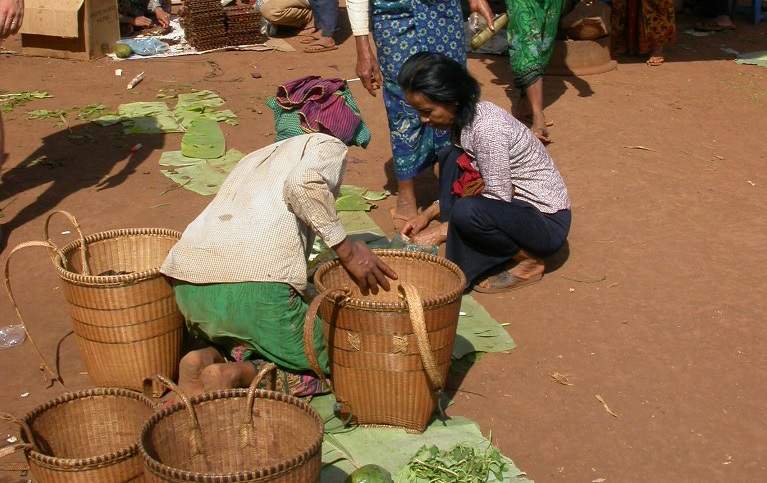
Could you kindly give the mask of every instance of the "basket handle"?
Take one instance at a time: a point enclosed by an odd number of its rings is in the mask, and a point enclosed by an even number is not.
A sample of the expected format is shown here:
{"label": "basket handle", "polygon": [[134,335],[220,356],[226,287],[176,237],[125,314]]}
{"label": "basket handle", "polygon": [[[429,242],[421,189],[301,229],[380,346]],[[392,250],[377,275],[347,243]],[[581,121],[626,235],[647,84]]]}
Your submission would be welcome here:
{"label": "basket handle", "polygon": [[314,297],[307,310],[304,322],[304,351],[312,371],[319,377],[322,383],[332,389],[332,385],[328,381],[323,371],[320,367],[314,345],[314,323],[321,304],[326,297],[332,298],[334,302],[343,304],[345,300],[349,297],[350,290],[345,288],[343,289],[327,289]]}
{"label": "basket handle", "polygon": [[[68,212],[63,210],[57,210],[49,214],[44,223],[44,236],[46,241],[53,246],[55,246],[49,234],[49,225],[51,220],[56,214],[60,214],[64,216],[72,223],[80,238],[80,252],[82,268],[82,273],[85,275],[90,275],[90,270],[87,261],[87,249],[84,235],[75,216]],[[61,252],[57,249],[64,265],[66,268],[67,261]]]}
{"label": "basket handle", "polygon": [[7,453],[3,453],[0,449],[0,458],[11,454],[21,448],[32,449],[38,452],[41,452],[34,437],[34,434],[30,427],[26,421],[17,417],[10,413],[4,412],[0,412],[0,420],[2,420],[14,423],[18,425],[22,434],[29,443],[22,443],[10,445],[15,448]]}
{"label": "basket handle", "polygon": [[182,392],[175,383],[163,375],[157,374],[155,379],[181,399],[190,418],[191,422],[191,431],[189,437],[189,441],[191,449],[191,456],[192,460],[198,459],[202,462],[203,466],[206,471],[210,466],[204,448],[202,433],[198,418],[191,402],[187,395]]}
{"label": "basket handle", "polygon": [[0,448],[0,459],[15,453],[17,451],[22,449],[27,450],[34,450],[33,445],[26,443],[17,443]]}
{"label": "basket handle", "polygon": [[259,385],[265,376],[270,372],[274,373],[278,367],[272,363],[268,363],[263,366],[249,386],[246,401],[246,413],[244,421],[241,425],[240,430],[240,447],[243,448],[250,446],[255,446],[255,431],[253,427],[253,409],[255,401],[255,396]]}
{"label": "basket handle", "polygon": [[25,334],[31,343],[41,362],[39,368],[48,387],[52,386],[55,380],[65,386],[61,376],[50,367],[40,349],[29,332],[25,324],[11,287],[10,278],[10,262],[14,254],[23,249],[31,247],[44,247],[49,249],[56,253],[63,258],[63,253],[54,245],[47,241],[32,241],[19,244],[13,248],[7,257],[5,262],[4,275],[4,281],[6,292],[12,304],[19,322],[24,329]]}
{"label": "basket handle", "polygon": [[398,288],[403,295],[407,303],[413,331],[415,335],[424,369],[435,391],[438,393],[444,389],[444,380],[435,361],[429,340],[424,317],[424,310],[422,300],[415,286],[402,282]]}

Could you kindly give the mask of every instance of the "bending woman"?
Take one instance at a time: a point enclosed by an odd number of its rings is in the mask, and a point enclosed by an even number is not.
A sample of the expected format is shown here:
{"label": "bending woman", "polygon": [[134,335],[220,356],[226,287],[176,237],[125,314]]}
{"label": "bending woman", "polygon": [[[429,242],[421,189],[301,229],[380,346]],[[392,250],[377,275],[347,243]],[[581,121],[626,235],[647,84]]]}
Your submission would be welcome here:
{"label": "bending woman", "polygon": [[[462,65],[442,55],[421,53],[411,57],[403,66],[398,79],[410,105],[417,110],[423,124],[447,130],[463,150],[449,150],[440,154],[440,199],[419,215],[410,220],[402,230],[403,235],[414,235],[414,243],[436,244],[446,241],[447,258],[455,262],[465,273],[469,285],[479,292],[498,292],[520,287],[541,280],[545,267],[542,258],[559,250],[565,242],[571,223],[570,202],[563,179],[542,143],[525,126],[506,111],[491,102],[479,102],[480,86]],[[439,217],[441,224],[429,227],[430,222]],[[479,174],[483,183],[477,183]]]}
{"label": "bending woman", "polygon": [[[444,54],[462,65],[466,63],[464,32],[461,4],[458,0],[346,0],[349,18],[356,44],[357,56],[356,71],[366,89],[374,96],[377,89],[383,88],[383,96],[388,118],[393,156],[394,172],[398,182],[397,208],[391,213],[397,228],[407,219],[418,214],[413,179],[438,149],[450,144],[448,133],[430,126],[422,126],[417,113],[408,104],[397,82],[397,77],[404,61],[414,54],[420,52],[436,52]],[[492,26],[492,13],[485,0],[468,0],[470,10],[480,13]],[[370,20],[372,18],[372,32],[380,62],[380,68],[369,42]]]}

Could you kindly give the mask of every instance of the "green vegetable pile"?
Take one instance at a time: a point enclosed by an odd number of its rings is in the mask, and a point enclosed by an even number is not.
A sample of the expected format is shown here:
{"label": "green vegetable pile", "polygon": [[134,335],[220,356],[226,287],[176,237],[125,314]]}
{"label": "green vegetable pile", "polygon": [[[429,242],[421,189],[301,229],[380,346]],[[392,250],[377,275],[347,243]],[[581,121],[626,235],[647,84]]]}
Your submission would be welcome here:
{"label": "green vegetable pile", "polygon": [[397,481],[416,483],[451,483],[455,482],[468,483],[504,482],[504,473],[509,469],[504,457],[495,447],[489,446],[485,451],[463,444],[459,444],[449,450],[444,451],[435,446],[423,446],[397,475]]}
{"label": "green vegetable pile", "polygon": [[23,91],[15,93],[0,94],[0,111],[5,112],[9,112],[19,105],[25,104],[34,100],[54,97],[48,93],[43,91]]}

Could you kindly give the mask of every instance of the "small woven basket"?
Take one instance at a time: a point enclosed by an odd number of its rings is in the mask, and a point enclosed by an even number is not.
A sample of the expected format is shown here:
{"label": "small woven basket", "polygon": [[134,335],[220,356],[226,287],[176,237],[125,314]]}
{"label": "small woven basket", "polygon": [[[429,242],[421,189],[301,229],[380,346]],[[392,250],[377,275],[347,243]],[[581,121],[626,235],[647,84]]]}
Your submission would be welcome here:
{"label": "small woven basket", "polygon": [[140,447],[145,466],[146,482],[189,482],[212,483],[247,482],[275,482],[298,483],[318,482],[321,468],[321,451],[323,423],[316,411],[303,400],[281,393],[256,388],[267,371],[274,370],[275,366],[271,364],[264,367],[248,389],[233,389],[208,393],[188,399],[167,378],[157,377],[183,400],[153,415],[145,425],[141,434]]}
{"label": "small woven basket", "polygon": [[[159,228],[120,229],[83,236],[77,221],[70,213],[59,211],[51,214],[45,222],[44,235],[47,241],[23,243],[12,250],[6,262],[6,288],[20,320],[21,316],[11,291],[9,271],[9,260],[17,251],[30,246],[42,246],[51,250],[53,263],[63,284],[65,298],[69,304],[71,320],[79,348],[91,379],[97,386],[114,386],[141,390],[144,379],[160,373],[175,378],[180,358],[184,319],[177,308],[172,287],[159,269],[164,259],[181,234],[177,231]],[[79,234],[79,239],[59,249],[51,241],[48,235],[49,220],[56,214],[62,214],[70,220]],[[42,359],[43,364],[53,378],[60,380],[57,374]]]}
{"label": "small woven basket", "polygon": [[141,427],[154,411],[153,403],[139,393],[120,388],[95,388],[73,393],[68,393],[36,408],[20,420],[8,414],[1,414],[0,418],[15,422],[21,427],[21,444],[4,448],[6,453],[22,448],[35,481],[39,483],[106,483],[143,482],[143,469],[138,447],[138,440]]}
{"label": "small woven basket", "polygon": [[465,278],[460,269],[450,261],[430,254],[392,250],[373,250],[376,254],[398,274],[395,290],[364,296],[337,259],[321,265],[313,278],[319,293],[310,306],[306,318],[304,339],[307,358],[317,374],[324,379],[313,348],[312,338],[315,315],[321,316],[329,353],[334,393],[344,412],[359,424],[396,426],[419,432],[425,430],[437,405],[450,364]]}

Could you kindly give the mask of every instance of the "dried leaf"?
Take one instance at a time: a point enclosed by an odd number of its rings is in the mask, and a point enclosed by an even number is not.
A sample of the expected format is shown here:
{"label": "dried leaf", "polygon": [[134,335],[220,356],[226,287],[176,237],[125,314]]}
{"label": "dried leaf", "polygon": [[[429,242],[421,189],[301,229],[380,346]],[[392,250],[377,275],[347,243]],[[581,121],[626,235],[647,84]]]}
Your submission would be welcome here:
{"label": "dried leaf", "polygon": [[648,151],[653,151],[655,150],[644,146],[638,145],[634,145],[632,146],[624,146],[624,148],[628,149],[632,149]]}
{"label": "dried leaf", "polygon": [[556,382],[562,385],[571,386],[575,385],[571,383],[570,383],[567,375],[562,374],[558,372],[555,372],[549,375]]}
{"label": "dried leaf", "polygon": [[605,401],[602,396],[597,394],[595,397],[603,406],[606,412],[612,416],[617,418],[619,416],[613,411],[612,411]]}

